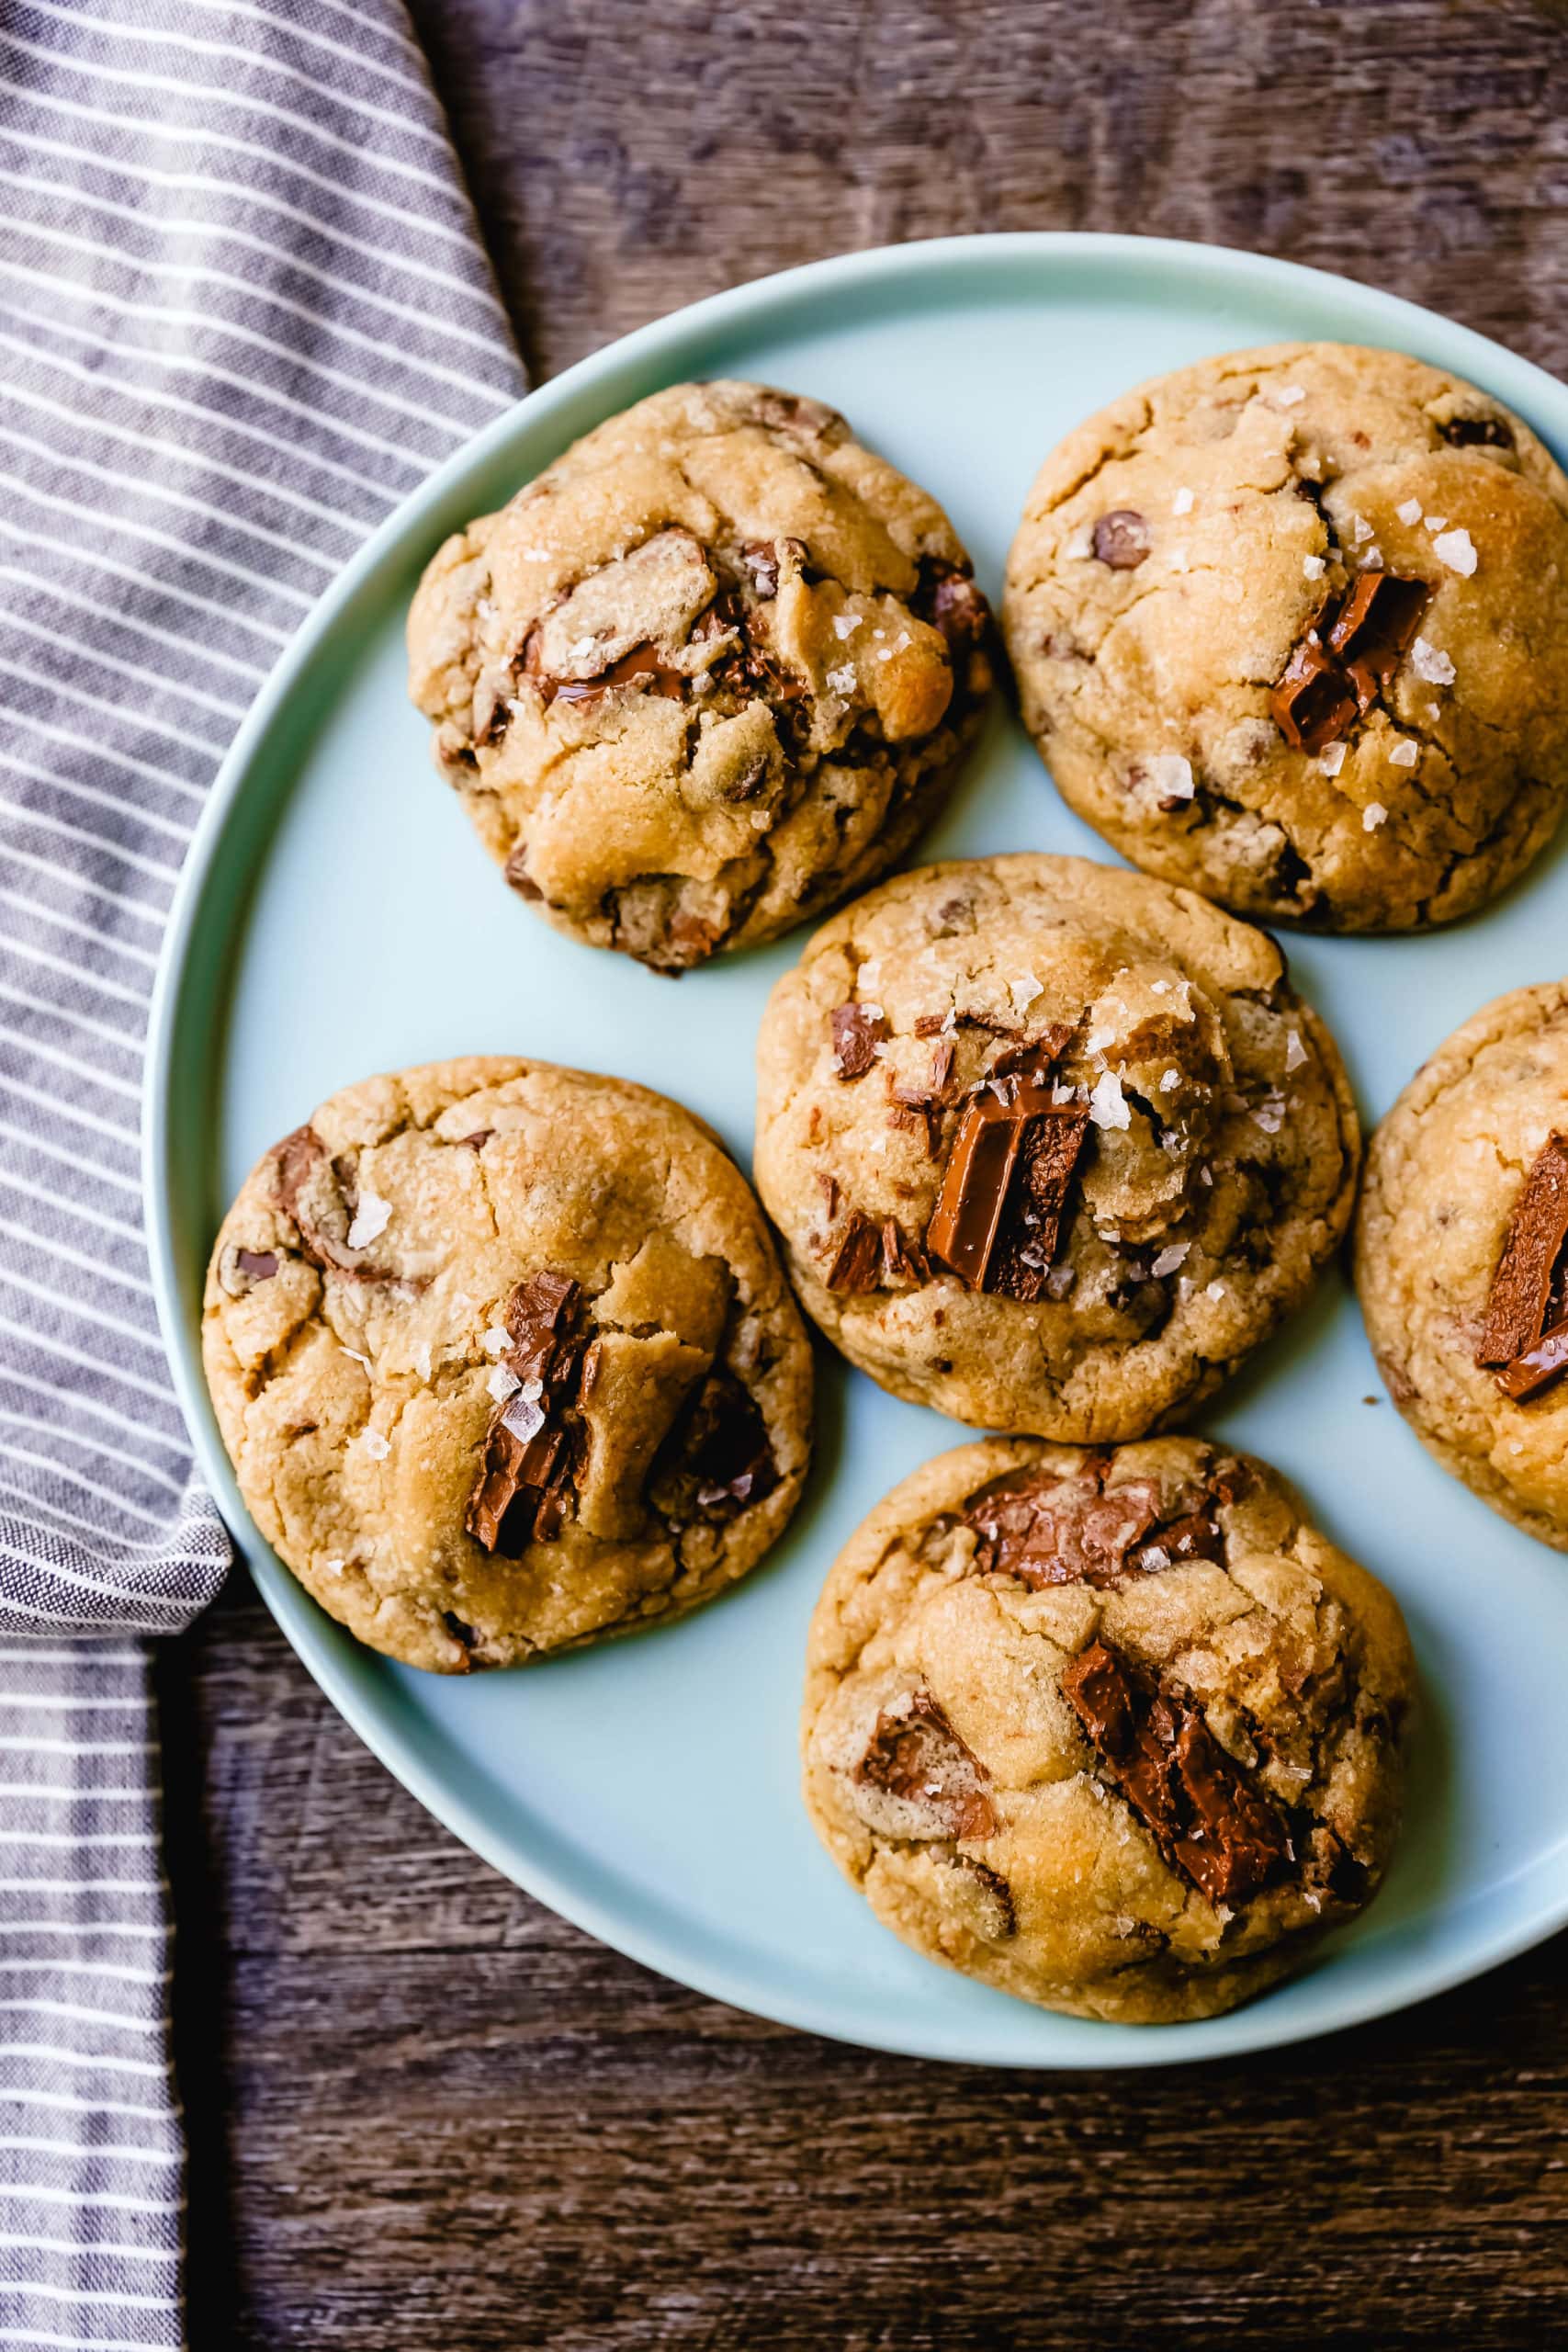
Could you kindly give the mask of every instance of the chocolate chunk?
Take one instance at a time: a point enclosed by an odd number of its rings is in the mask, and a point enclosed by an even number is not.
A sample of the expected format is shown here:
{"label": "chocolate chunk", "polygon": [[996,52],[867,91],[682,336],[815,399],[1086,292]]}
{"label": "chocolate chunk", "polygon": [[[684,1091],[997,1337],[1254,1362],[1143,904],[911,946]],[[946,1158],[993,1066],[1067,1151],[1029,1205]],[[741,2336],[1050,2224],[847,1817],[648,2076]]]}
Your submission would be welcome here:
{"label": "chocolate chunk", "polygon": [[1425,582],[1385,572],[1363,572],[1354,582],[1328,631],[1324,649],[1339,664],[1357,698],[1359,708],[1364,711],[1387,686],[1414,639],[1432,593]]}
{"label": "chocolate chunk", "polygon": [[1122,1582],[1128,1551],[1155,1524],[1160,1499],[1158,1486],[1144,1478],[1105,1491],[1102,1471],[1067,1478],[1034,1471],[1017,1472],[993,1483],[972,1498],[962,1516],[978,1537],[975,1565],[981,1573],[996,1571],[1014,1576],[1035,1589],[1079,1581],[1101,1588]]}
{"label": "chocolate chunk", "polygon": [[649,1482],[663,1514],[680,1525],[701,1520],[712,1524],[731,1521],[773,1491],[780,1482],[776,1460],[761,1410],[752,1394],[731,1370],[716,1365],[685,1403],[660,1451]]}
{"label": "chocolate chunk", "polygon": [[1023,1129],[1004,1220],[985,1286],[996,1294],[1028,1302],[1037,1300],[1044,1290],[1059,1239],[1070,1183],[1088,1132],[1088,1109],[1055,1105],[1049,1115],[1032,1118]]}
{"label": "chocolate chunk", "polygon": [[991,676],[988,650],[993,623],[987,601],[967,570],[929,555],[920,559],[919,585],[911,601],[913,610],[943,636],[954,675],[956,695],[968,699],[987,690]]}
{"label": "chocolate chunk", "polygon": [[509,885],[528,902],[540,902],[544,898],[544,892],[529,875],[526,868],[525,849],[520,844],[508,856],[503,870],[505,878]]}
{"label": "chocolate chunk", "polygon": [[818,1171],[817,1181],[823,1195],[825,1215],[829,1223],[836,1216],[840,1196],[838,1180],[829,1172]]}
{"label": "chocolate chunk", "polygon": [[1498,1386],[1514,1401],[1526,1401],[1554,1384],[1568,1369],[1568,1317],[1552,1325],[1543,1335],[1497,1373]]}
{"label": "chocolate chunk", "polygon": [[1037,1037],[1004,1046],[992,1057],[985,1074],[987,1080],[997,1080],[1010,1076],[1025,1076],[1037,1083],[1044,1081],[1070,1041],[1074,1031],[1068,1024],[1052,1023]]}
{"label": "chocolate chunk", "polygon": [[848,1227],[827,1279],[827,1287],[831,1291],[852,1294],[871,1292],[878,1287],[882,1250],[881,1235],[877,1226],[857,1210],[851,1213]]}
{"label": "chocolate chunk", "polygon": [[1454,415],[1444,421],[1438,428],[1442,438],[1452,447],[1488,446],[1512,449],[1516,446],[1513,429],[1505,418],[1494,415]]}
{"label": "chocolate chunk", "polygon": [[919,1038],[926,1038],[940,1035],[946,1028],[949,1016],[945,1014],[931,1013],[918,1016],[913,1025],[913,1034]]}
{"label": "chocolate chunk", "polygon": [[254,1283],[271,1280],[277,1272],[279,1261],[276,1253],[269,1250],[254,1251],[240,1247],[235,1253],[235,1262],[238,1268]]}
{"label": "chocolate chunk", "polygon": [[985,1786],[990,1776],[952,1726],[942,1709],[928,1690],[915,1690],[902,1705],[881,1711],[867,1747],[852,1775],[854,1782],[909,1808],[918,1824],[908,1835],[985,1839],[996,1834],[1000,1820]]}
{"label": "chocolate chunk", "polygon": [[485,1128],[475,1132],[459,1139],[461,1146],[477,1151],[480,1151],[495,1131],[491,1128]]}
{"label": "chocolate chunk", "polygon": [[1224,1535],[1212,1510],[1201,1509],[1156,1527],[1150,1538],[1129,1555],[1128,1566],[1142,1573],[1157,1572],[1167,1566],[1200,1559],[1223,1564],[1224,1559]]}
{"label": "chocolate chunk", "polygon": [[1288,742],[1314,754],[1344,734],[1386,688],[1413,641],[1432,592],[1424,581],[1380,571],[1360,573],[1344,595],[1326,598],[1295,648],[1270,697],[1270,712]]}
{"label": "chocolate chunk", "polygon": [[1066,1194],[1087,1134],[1088,1112],[1080,1106],[1053,1103],[1048,1091],[1032,1082],[1010,1080],[1003,1084],[1004,1102],[989,1090],[966,1104],[925,1238],[927,1250],[969,1287],[1030,1300],[1040,1295],[1058,1237]]}
{"label": "chocolate chunk", "polygon": [[924,1283],[930,1277],[930,1267],[922,1250],[907,1238],[896,1219],[884,1219],[881,1229],[881,1255],[882,1283],[889,1287],[906,1282],[918,1285]]}
{"label": "chocolate chunk", "polygon": [[352,1162],[332,1159],[317,1132],[306,1125],[288,1136],[274,1149],[274,1194],[277,1204],[294,1223],[299,1234],[301,1253],[320,1269],[367,1282],[388,1282],[396,1278],[349,1246],[347,1238],[355,1214]]}
{"label": "chocolate chunk", "polygon": [[[1554,1282],[1568,1239],[1568,1136],[1554,1132],[1531,1166],[1515,1206],[1488,1297],[1486,1316],[1475,1360],[1480,1366],[1508,1367],[1540,1342],[1552,1311]],[[1545,1382],[1533,1378],[1523,1393],[1531,1394]]]}
{"label": "chocolate chunk", "polygon": [[1270,697],[1270,713],[1289,744],[1314,754],[1349,729],[1359,712],[1354,689],[1317,645],[1304,638],[1296,647]]}
{"label": "chocolate chunk", "polygon": [[1213,1905],[1247,1900],[1295,1860],[1287,1826],[1272,1801],[1253,1789],[1214,1737],[1190,1695],[1162,1687],[1099,1640],[1068,1665],[1059,1683],[1112,1782],[1154,1838],[1167,1862],[1180,1870]]}
{"label": "chocolate chunk", "polygon": [[514,1286],[502,1315],[513,1344],[499,1360],[521,1385],[518,1391],[497,1405],[487,1430],[483,1458],[464,1521],[468,1532],[487,1552],[518,1558],[531,1543],[555,1541],[568,1514],[578,1455],[578,1433],[562,1418],[579,1393],[586,1341],[580,1327],[581,1288],[569,1277],[547,1270]]}
{"label": "chocolate chunk", "polygon": [[1148,526],[1143,514],[1133,508],[1110,511],[1096,521],[1092,534],[1092,551],[1095,559],[1114,571],[1138,568],[1151,551]]}
{"label": "chocolate chunk", "polygon": [[805,543],[797,538],[786,537],[776,540],[759,539],[743,543],[739,551],[740,563],[746,571],[760,600],[770,601],[777,596],[783,564],[788,560],[800,569],[806,565],[808,551]]}
{"label": "chocolate chunk", "polygon": [[889,1039],[890,1030],[885,1016],[852,1001],[832,1010],[830,1016],[834,1064],[840,1080],[852,1080],[863,1076],[876,1059],[875,1046]]}

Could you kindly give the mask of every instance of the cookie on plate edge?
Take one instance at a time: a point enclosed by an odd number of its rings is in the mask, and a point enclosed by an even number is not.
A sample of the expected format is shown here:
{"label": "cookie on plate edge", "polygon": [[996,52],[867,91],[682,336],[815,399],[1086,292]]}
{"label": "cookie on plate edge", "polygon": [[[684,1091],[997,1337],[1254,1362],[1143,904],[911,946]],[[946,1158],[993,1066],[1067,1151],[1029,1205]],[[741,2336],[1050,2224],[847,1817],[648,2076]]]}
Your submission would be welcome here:
{"label": "cookie on plate edge", "polygon": [[866,1520],[833,1566],[812,1621],[802,1731],[806,1804],[818,1834],[882,1921],[920,1953],[1010,1994],[1069,2014],[1146,2025],[1214,2017],[1304,1964],[1321,1929],[1357,1914],[1378,1889],[1397,1834],[1413,1664],[1400,1610],[1384,1587],[1318,1534],[1271,1468],[1194,1440],[1165,1439],[1097,1453],[994,1439],[942,1455],[902,1482]]}
{"label": "cookie on plate edge", "polygon": [[1504,1516],[1549,1544],[1568,1551],[1568,982],[1514,990],[1483,1008],[1449,1037],[1416,1075],[1378,1128],[1370,1148],[1356,1241],[1356,1285],[1373,1352],[1394,1403],[1436,1458]]}
{"label": "cookie on plate edge", "polygon": [[522,1059],[474,1057],[369,1080],[336,1094],[258,1162],[222,1224],[209,1268],[202,1333],[206,1377],[242,1494],[259,1529],[313,1599],[362,1641],[408,1664],[446,1672],[513,1664],[686,1611],[745,1574],[778,1537],[797,1502],[809,1453],[811,1351],[753,1194],[708,1128],[676,1103],[629,1082]]}
{"label": "cookie on plate edge", "polygon": [[1568,784],[1568,478],[1527,425],[1495,399],[1450,373],[1396,353],[1319,342],[1224,354],[1133,390],[1071,433],[1043,465],[1009,558],[1004,624],[1026,724],[1063,797],[1119,850],[1148,872],[1201,889],[1245,916],[1338,931],[1418,929],[1450,921],[1485,904],[1526,868],[1557,827]]}

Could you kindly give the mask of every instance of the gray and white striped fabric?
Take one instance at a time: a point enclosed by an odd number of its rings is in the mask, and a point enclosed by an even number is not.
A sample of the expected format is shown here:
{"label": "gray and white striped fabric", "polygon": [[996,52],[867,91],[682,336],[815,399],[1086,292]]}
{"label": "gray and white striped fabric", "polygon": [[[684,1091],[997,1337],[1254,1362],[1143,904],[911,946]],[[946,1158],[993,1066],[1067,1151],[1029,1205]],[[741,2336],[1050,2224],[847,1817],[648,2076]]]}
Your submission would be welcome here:
{"label": "gray and white striped fabric", "polygon": [[178,1630],[214,1595],[229,1561],[224,1532],[197,1486],[159,1348],[141,1234],[137,1135],[145,1003],[172,885],[215,765],[258,684],[320,591],[390,504],[522,388],[520,369],[421,58],[398,0],[0,0],[0,2347],[179,2346],[182,2147],[167,2055],[168,1925],[157,1845],[155,1748],[143,1635]]}

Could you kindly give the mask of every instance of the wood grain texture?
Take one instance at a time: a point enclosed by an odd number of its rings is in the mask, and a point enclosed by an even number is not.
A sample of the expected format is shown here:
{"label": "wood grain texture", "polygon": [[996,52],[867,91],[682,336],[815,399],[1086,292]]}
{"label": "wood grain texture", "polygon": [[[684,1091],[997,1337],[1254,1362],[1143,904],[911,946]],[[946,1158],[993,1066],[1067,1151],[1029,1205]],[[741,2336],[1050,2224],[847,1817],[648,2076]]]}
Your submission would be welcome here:
{"label": "wood grain texture", "polygon": [[[178,2063],[192,2137],[192,2341],[197,2352],[990,2352],[997,2346],[1259,2346],[1533,2347],[1568,2334],[1568,1939],[1448,1999],[1314,2048],[1217,2067],[1098,2080],[935,2067],[840,2048],[736,2015],[610,1954],[508,1885],[434,1825],[338,1723],[239,1576],[217,1611],[163,1659],[171,1858],[178,1917]],[[951,231],[1030,227],[1133,230],[1255,246],[1346,271],[1448,311],[1568,373],[1568,13],[1554,6],[1137,0],[1089,9],[1060,0],[808,0],[795,12],[624,0],[413,0],[532,366],[540,376],[694,297],[818,254]]]}

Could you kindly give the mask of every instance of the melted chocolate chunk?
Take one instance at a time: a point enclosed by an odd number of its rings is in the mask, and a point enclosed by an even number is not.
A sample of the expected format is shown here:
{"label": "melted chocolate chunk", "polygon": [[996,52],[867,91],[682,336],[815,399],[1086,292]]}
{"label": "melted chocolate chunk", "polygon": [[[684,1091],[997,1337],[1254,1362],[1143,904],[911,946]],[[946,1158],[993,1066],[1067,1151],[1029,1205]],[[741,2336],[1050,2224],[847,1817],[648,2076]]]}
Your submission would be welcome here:
{"label": "melted chocolate chunk", "polygon": [[1179,1869],[1213,1905],[1246,1901],[1295,1861],[1287,1825],[1271,1800],[1255,1790],[1213,1736],[1190,1696],[1161,1686],[1099,1640],[1064,1670],[1060,1686],[1112,1782],[1153,1837],[1167,1862]]}
{"label": "melted chocolate chunk", "polygon": [[1531,1166],[1515,1207],[1489,1295],[1486,1316],[1475,1359],[1477,1365],[1498,1368],[1499,1385],[1517,1401],[1539,1393],[1568,1367],[1557,1333],[1568,1305],[1568,1136],[1554,1133]]}
{"label": "melted chocolate chunk", "polygon": [[515,1559],[533,1543],[556,1540],[572,1502],[579,1439],[562,1418],[579,1394],[586,1340],[581,1329],[581,1289],[575,1281],[547,1270],[514,1286],[502,1318],[513,1344],[498,1361],[521,1383],[518,1391],[497,1405],[488,1428],[481,1466],[466,1513],[465,1527],[485,1551]]}
{"label": "melted chocolate chunk", "polygon": [[885,1016],[852,1001],[832,1010],[830,1016],[834,1064],[840,1080],[852,1080],[865,1075],[877,1058],[875,1046],[888,1039],[891,1031]]}
{"label": "melted chocolate chunk", "polygon": [[1362,572],[1343,595],[1326,598],[1295,648],[1270,697],[1270,712],[1288,742],[1314,754],[1348,731],[1390,684],[1415,637],[1432,592],[1425,582],[1387,572]]}
{"label": "melted chocolate chunk", "polygon": [[557,702],[572,704],[587,702],[600,697],[615,686],[629,684],[645,678],[649,681],[651,691],[663,697],[680,700],[685,695],[689,683],[684,673],[665,664],[652,643],[635,647],[623,658],[594,677],[584,680],[563,680],[542,677],[537,680],[547,707]]}
{"label": "melted chocolate chunk", "polygon": [[1139,567],[1150,552],[1150,536],[1145,517],[1134,509],[1114,510],[1100,517],[1092,527],[1092,551],[1095,559],[1112,570],[1130,570]]}
{"label": "melted chocolate chunk", "polygon": [[1443,422],[1438,429],[1444,441],[1454,447],[1488,446],[1512,449],[1516,446],[1513,429],[1505,418],[1493,415],[1454,415]]}
{"label": "melted chocolate chunk", "polygon": [[927,1252],[955,1273],[966,1287],[1028,1300],[1040,1296],[1057,1239],[1070,1182],[1087,1135],[1088,1111],[1077,1105],[1053,1103],[1048,1090],[1033,1081],[1012,1078],[999,1082],[1003,1101],[991,1087],[967,1102],[948,1161],[939,1198],[925,1237]]}
{"label": "melted chocolate chunk", "polygon": [[1348,730],[1359,714],[1355,691],[1320,648],[1308,638],[1299,642],[1270,696],[1270,711],[1282,734],[1292,746],[1315,754]]}
{"label": "melted chocolate chunk", "polygon": [[1551,1385],[1568,1371],[1568,1318],[1552,1325],[1543,1335],[1497,1373],[1498,1386],[1514,1401],[1524,1402]]}
{"label": "melted chocolate chunk", "polygon": [[659,1489],[659,1506],[672,1521],[684,1525],[697,1519],[715,1524],[733,1520],[773,1491],[779,1482],[777,1464],[763,1416],[755,1397],[736,1374],[724,1366],[716,1366],[686,1402],[661,1450],[649,1485]]}
{"label": "melted chocolate chunk", "polygon": [[851,1213],[848,1227],[826,1281],[829,1291],[852,1294],[867,1293],[878,1288],[882,1250],[881,1234],[877,1226],[857,1210]]}
{"label": "melted chocolate chunk", "polygon": [[985,1786],[990,1776],[953,1729],[937,1701],[925,1690],[916,1690],[903,1707],[880,1712],[872,1736],[852,1777],[857,1783],[913,1807],[931,1824],[921,1835],[983,1839],[995,1835],[1000,1821]]}
{"label": "melted chocolate chunk", "polygon": [[276,1276],[279,1261],[276,1253],[272,1251],[254,1251],[240,1247],[235,1253],[235,1262],[238,1268],[254,1283],[268,1281]]}
{"label": "melted chocolate chunk", "polygon": [[1359,710],[1364,711],[1388,685],[1415,637],[1432,593],[1425,582],[1380,571],[1361,573],[1355,581],[1333,621],[1324,644],[1329,656],[1339,663],[1357,698]]}

